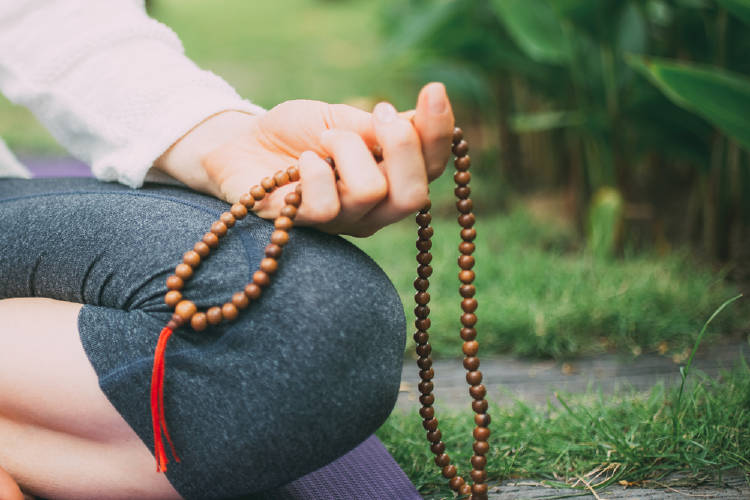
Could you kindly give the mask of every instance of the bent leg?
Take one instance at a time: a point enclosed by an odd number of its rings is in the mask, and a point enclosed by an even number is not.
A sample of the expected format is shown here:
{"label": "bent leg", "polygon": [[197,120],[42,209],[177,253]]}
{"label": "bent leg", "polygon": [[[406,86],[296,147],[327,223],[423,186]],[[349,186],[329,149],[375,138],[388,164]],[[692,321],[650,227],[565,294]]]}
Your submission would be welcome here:
{"label": "bent leg", "polygon": [[[242,312],[238,320],[200,334],[180,330],[169,343],[166,361],[166,410],[168,424],[183,463],[170,465],[167,476],[180,494],[187,498],[225,498],[270,489],[320,467],[354,447],[384,422],[396,399],[404,339],[403,311],[393,288],[378,267],[344,240],[305,229],[293,231],[277,274],[261,299]],[[219,201],[174,188],[156,187],[137,191],[81,180],[71,183],[15,185],[0,180],[0,205],[5,213],[15,212],[1,222],[14,237],[9,243],[12,263],[0,255],[0,277],[14,271],[14,278],[0,284],[0,297],[41,296],[86,303],[77,316],[81,344],[105,397],[150,450],[152,443],[148,390],[155,339],[171,313],[163,303],[164,281],[179,260],[226,206]],[[202,309],[226,301],[250,279],[272,230],[271,224],[249,216],[225,238],[220,249],[202,264],[184,292]]]}

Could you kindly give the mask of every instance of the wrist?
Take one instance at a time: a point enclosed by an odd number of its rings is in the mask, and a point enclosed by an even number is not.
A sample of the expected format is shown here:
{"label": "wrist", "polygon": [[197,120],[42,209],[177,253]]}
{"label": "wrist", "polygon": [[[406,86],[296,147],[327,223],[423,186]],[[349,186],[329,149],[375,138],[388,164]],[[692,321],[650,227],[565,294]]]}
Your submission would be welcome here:
{"label": "wrist", "polygon": [[239,136],[247,136],[255,130],[258,117],[247,112],[231,110],[226,110],[207,117],[174,143],[153,164],[154,168],[167,174],[194,189],[222,198],[222,192],[220,188],[221,179],[216,179],[212,172],[206,169],[205,159],[214,151]]}

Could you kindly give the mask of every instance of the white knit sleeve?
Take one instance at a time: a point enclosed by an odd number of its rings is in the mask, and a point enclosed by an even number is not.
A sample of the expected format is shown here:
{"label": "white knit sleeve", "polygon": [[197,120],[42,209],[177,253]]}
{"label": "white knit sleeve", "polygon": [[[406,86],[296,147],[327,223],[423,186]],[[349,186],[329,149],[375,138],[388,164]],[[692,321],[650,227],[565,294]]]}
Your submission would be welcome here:
{"label": "white knit sleeve", "polygon": [[0,89],[11,101],[28,107],[59,142],[75,156],[91,165],[94,175],[103,180],[116,180],[133,187],[140,186],[152,163],[174,142],[207,117],[224,110],[236,110],[260,115],[264,110],[241,98],[229,84],[211,72],[202,70],[184,55],[180,40],[170,28],[148,17],[140,0],[0,0]]}

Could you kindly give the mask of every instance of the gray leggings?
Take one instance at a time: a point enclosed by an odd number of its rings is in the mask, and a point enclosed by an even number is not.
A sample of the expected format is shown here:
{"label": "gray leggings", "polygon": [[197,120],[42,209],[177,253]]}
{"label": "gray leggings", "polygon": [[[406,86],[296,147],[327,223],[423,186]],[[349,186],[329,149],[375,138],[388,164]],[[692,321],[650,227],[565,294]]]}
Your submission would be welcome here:
{"label": "gray leggings", "polygon": [[[171,462],[166,476],[184,498],[233,498],[277,487],[324,465],[356,446],[383,423],[396,402],[405,338],[404,312],[395,290],[383,272],[366,255],[341,238],[302,228],[294,229],[269,289],[236,320],[197,334],[182,328],[169,341],[166,358],[166,413],[170,432],[183,463]],[[149,401],[149,387],[156,339],[172,312],[163,302],[166,276],[228,205],[215,199],[180,188],[152,184],[137,190],[89,179],[0,179],[0,297],[45,297],[85,304],[78,318],[80,337],[104,393],[149,448],[153,449]],[[224,302],[252,279],[274,226],[251,215],[231,229],[218,250],[202,263],[183,292],[202,309]]]}

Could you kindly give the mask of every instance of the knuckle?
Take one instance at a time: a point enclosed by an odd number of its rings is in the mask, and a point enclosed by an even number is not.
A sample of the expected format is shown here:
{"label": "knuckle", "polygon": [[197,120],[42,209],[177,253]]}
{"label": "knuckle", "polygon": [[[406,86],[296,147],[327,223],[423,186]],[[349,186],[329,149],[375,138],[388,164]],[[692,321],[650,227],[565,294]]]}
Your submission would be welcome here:
{"label": "knuckle", "polygon": [[404,187],[398,197],[393,197],[393,204],[396,209],[405,213],[419,210],[423,208],[429,199],[428,189],[426,184],[417,183]]}

